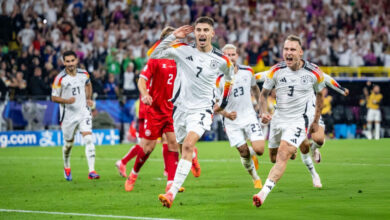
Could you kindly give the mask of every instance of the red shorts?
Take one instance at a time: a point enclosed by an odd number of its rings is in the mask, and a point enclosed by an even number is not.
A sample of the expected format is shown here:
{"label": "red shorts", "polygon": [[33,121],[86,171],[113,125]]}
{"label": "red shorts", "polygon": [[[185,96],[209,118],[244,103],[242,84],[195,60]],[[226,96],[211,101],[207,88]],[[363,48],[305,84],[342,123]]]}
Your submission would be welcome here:
{"label": "red shorts", "polygon": [[145,119],[141,118],[143,119],[138,119],[138,136],[139,138],[143,138],[145,137],[144,133],[145,135]]}
{"label": "red shorts", "polygon": [[157,114],[153,111],[149,111],[146,113],[146,117],[144,125],[145,130],[144,131],[144,136],[143,138],[150,140],[155,140],[162,136],[163,133],[172,132],[174,132],[173,121],[172,115],[161,114]]}

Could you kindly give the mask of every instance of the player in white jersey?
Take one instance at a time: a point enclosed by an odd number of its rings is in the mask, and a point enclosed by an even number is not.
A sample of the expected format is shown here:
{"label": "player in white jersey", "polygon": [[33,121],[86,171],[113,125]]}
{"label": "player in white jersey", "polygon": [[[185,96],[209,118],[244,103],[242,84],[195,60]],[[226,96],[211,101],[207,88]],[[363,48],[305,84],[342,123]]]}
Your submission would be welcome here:
{"label": "player in white jersey", "polygon": [[[312,156],[318,164],[321,160],[321,155],[318,148],[321,148],[325,142],[325,125],[320,116],[319,126],[316,132],[310,134],[312,139],[312,143],[306,138],[300,146],[301,155],[301,159],[308,169],[312,177],[314,187],[318,188],[322,187],[321,181],[319,176],[315,169],[313,162],[309,155],[310,147],[311,144]],[[340,86],[340,85],[337,81],[327,74],[323,73],[324,79],[325,84],[337,92],[345,96],[349,95],[349,90]],[[310,125],[314,119],[315,111],[316,96],[313,92],[311,103],[308,106],[309,125]],[[270,72],[268,71],[264,71],[255,74],[257,82],[264,82],[267,74]],[[275,163],[277,151],[275,150],[270,150],[270,156],[271,162]],[[316,69],[318,68],[313,65]]]}
{"label": "player in white jersey", "polygon": [[92,92],[92,85],[87,71],[82,69],[77,68],[78,61],[77,56],[74,51],[66,51],[63,55],[63,61],[65,69],[57,75],[52,86],[52,93],[51,95],[52,101],[60,104],[60,122],[64,140],[63,152],[64,168],[64,175],[67,181],[71,181],[72,179],[70,164],[70,160],[71,150],[73,146],[74,136],[78,128],[79,129],[83,137],[86,147],[85,151],[88,163],[89,170],[88,179],[99,179],[100,177],[96,172],[94,167],[95,163],[95,148],[92,137],[92,116],[89,107],[93,106],[93,101],[91,100]]}
{"label": "player in white jersey", "polygon": [[[182,149],[182,157],[179,162],[172,187],[166,194],[159,195],[159,199],[165,207],[170,208],[179,189],[184,182],[191,168],[192,162],[192,155],[195,144],[200,138],[206,130],[209,130],[212,122],[211,116],[215,102],[215,82],[220,72],[225,74],[225,89],[221,107],[218,111],[222,110],[227,105],[227,98],[230,87],[233,67],[228,58],[222,55],[222,53],[211,45],[211,41],[215,33],[213,28],[214,22],[210,17],[200,17],[195,22],[195,27],[188,25],[183,26],[177,29],[170,35],[154,47],[151,57],[157,59],[162,58],[175,59],[177,66],[177,76],[176,76],[172,101],[175,107],[173,115],[176,138]],[[171,42],[178,38],[184,38],[194,31],[196,43],[192,46],[183,43],[171,46]]]}
{"label": "player in white jersey", "polygon": [[[299,146],[306,139],[309,122],[307,114],[308,105],[311,100],[313,88],[317,93],[315,117],[313,121],[310,129],[317,130],[323,102],[323,97],[321,91],[325,87],[324,78],[321,71],[312,70],[313,65],[306,61],[302,60],[303,53],[300,38],[291,34],[284,43],[283,50],[283,57],[284,61],[273,66],[268,75],[263,87],[260,97],[260,101],[262,117],[262,121],[266,123],[272,118],[271,125],[271,131],[269,141],[269,146],[270,150],[277,148],[276,162],[270,172],[262,190],[253,196],[253,204],[258,207],[262,205],[269,193],[282,176],[285,170],[289,158],[295,154]],[[267,111],[266,98],[274,86],[276,90],[276,96],[277,106],[273,117]]]}
{"label": "player in white jersey", "polygon": [[[227,56],[234,65],[234,71],[233,82],[230,95],[229,96],[229,101],[226,107],[220,114],[224,117],[223,121],[230,144],[232,147],[236,147],[241,157],[242,164],[252,177],[255,189],[256,188],[262,189],[262,182],[256,171],[258,166],[256,154],[260,156],[263,154],[265,143],[263,133],[251,100],[251,90],[258,101],[260,94],[259,88],[257,85],[253,70],[249,66],[237,65],[238,54],[235,46],[231,44],[227,44],[222,49],[224,55]],[[223,90],[219,85],[224,83],[223,75],[220,75],[217,80],[216,84],[218,95],[222,95]],[[248,147],[247,140],[251,142],[252,147]]]}

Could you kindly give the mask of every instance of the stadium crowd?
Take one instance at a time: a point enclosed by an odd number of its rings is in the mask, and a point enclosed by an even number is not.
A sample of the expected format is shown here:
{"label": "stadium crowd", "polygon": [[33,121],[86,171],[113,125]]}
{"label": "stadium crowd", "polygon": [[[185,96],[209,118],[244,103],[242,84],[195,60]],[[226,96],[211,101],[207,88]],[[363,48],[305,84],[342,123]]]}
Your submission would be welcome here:
{"label": "stadium crowd", "polygon": [[146,1],[114,0],[0,0],[0,50],[0,90],[2,100],[9,94],[10,99],[29,96],[49,97],[51,84],[62,67],[61,52],[70,49],[76,51],[80,59],[81,66],[90,72],[95,95],[99,98],[117,98],[123,96],[134,98],[138,95],[135,79],[147,60],[146,51],[158,39],[160,31],[167,25],[176,27],[193,22],[199,16],[212,16],[216,22],[214,45],[220,48],[227,43],[234,43],[238,48],[240,56],[238,62],[250,65],[259,71],[265,66],[273,65],[281,59],[282,42],[288,34],[295,33],[304,39],[305,58],[320,65],[361,66],[390,65],[390,2],[383,0],[364,1],[360,0],[297,0],[291,1],[269,0],[222,0],[218,1],[206,0],[152,0]]}

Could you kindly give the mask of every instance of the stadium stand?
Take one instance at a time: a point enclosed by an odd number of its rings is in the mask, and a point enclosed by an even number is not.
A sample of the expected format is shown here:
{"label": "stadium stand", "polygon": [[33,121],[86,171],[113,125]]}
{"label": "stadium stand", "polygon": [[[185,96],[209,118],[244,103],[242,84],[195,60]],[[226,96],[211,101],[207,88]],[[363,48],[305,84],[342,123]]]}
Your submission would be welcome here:
{"label": "stadium stand", "polygon": [[[20,100],[34,99],[47,100],[50,93],[50,86],[55,76],[61,70],[61,53],[65,50],[71,49],[76,51],[80,59],[80,66],[90,72],[95,94],[98,99],[115,99],[123,100],[137,98],[138,94],[135,81],[147,58],[146,51],[157,39],[162,28],[168,24],[176,27],[193,22],[197,17],[206,15],[214,18],[216,37],[213,45],[220,48],[227,43],[234,43],[239,49],[240,57],[238,62],[252,66],[256,72],[265,70],[281,59],[282,43],[287,35],[293,33],[298,34],[304,41],[305,54],[303,58],[320,65],[324,72],[330,73],[345,82],[344,87],[351,88],[351,94],[360,94],[365,77],[376,77],[385,83],[389,81],[390,65],[390,2],[383,0],[368,1],[318,0],[289,1],[269,0],[222,0],[218,1],[206,0],[163,0],[159,1],[125,0],[67,0],[63,1],[49,0],[0,0],[0,79],[1,100]],[[359,106],[359,98],[355,96],[347,101],[349,107]],[[344,97],[338,97],[333,104],[343,106]],[[381,86],[383,95],[388,91],[387,87]],[[360,83],[350,83],[359,79]],[[388,104],[385,97],[384,104]]]}

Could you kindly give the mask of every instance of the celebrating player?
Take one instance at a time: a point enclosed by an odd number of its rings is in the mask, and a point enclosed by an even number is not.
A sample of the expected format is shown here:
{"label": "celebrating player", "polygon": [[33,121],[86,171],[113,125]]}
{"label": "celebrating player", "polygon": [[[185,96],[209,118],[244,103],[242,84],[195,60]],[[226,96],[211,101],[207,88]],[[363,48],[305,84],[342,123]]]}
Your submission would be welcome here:
{"label": "celebrating player", "polygon": [[[317,130],[322,107],[323,99],[321,91],[325,86],[322,72],[317,69],[313,64],[301,59],[303,54],[300,38],[291,34],[284,43],[283,52],[283,57],[284,61],[273,66],[268,75],[263,87],[260,97],[260,101],[262,117],[262,123],[268,123],[272,117],[269,145],[270,148],[278,148],[276,158],[276,163],[272,168],[264,185],[261,191],[253,196],[253,204],[258,207],[262,205],[269,193],[282,176],[286,168],[288,159],[296,153],[297,149],[306,138],[309,121],[307,114],[307,109],[314,89],[317,93],[316,102],[315,116],[310,129]],[[266,99],[274,85],[276,90],[277,106],[273,117],[267,112]]]}
{"label": "celebrating player", "polygon": [[[132,170],[125,184],[125,191],[132,191],[140,169],[146,161],[155,147],[157,138],[158,138],[165,134],[168,142],[168,151],[166,154],[167,161],[166,168],[168,175],[168,179],[166,191],[171,187],[176,170],[178,159],[178,146],[174,132],[172,115],[173,107],[172,103],[168,101],[172,94],[173,85],[176,75],[176,64],[174,60],[170,59],[150,59],[141,74],[138,82],[138,86],[141,94],[141,101],[148,106],[145,114],[144,133],[140,144],[143,150],[138,150],[136,161]],[[175,30],[171,27],[166,27],[162,32],[160,39],[160,41]],[[171,42],[174,44],[179,42]]]}
{"label": "celebrating player", "polygon": [[[172,101],[175,106],[173,112],[174,126],[177,142],[182,146],[182,157],[179,162],[172,187],[166,194],[159,195],[159,199],[165,207],[170,208],[179,189],[184,182],[191,168],[192,153],[195,145],[205,131],[210,129],[212,112],[215,98],[215,82],[219,73],[225,73],[225,88],[220,109],[216,111],[222,110],[227,104],[227,97],[229,92],[233,67],[228,58],[222,55],[222,53],[211,45],[211,40],[215,34],[213,29],[214,21],[208,17],[199,17],[195,22],[195,27],[188,25],[183,26],[177,29],[165,39],[154,46],[154,50],[151,54],[151,58],[165,58],[174,59],[177,64],[177,76],[175,81],[174,90]],[[170,46],[174,40],[184,38],[194,31],[196,42],[194,45],[188,45],[183,43]]]}
{"label": "celebrating player", "polygon": [[87,71],[82,69],[77,68],[78,61],[76,53],[72,51],[67,51],[63,53],[63,61],[65,68],[56,77],[52,86],[52,101],[60,104],[60,121],[64,139],[63,153],[64,167],[64,175],[67,181],[71,181],[72,179],[70,163],[70,158],[75,132],[79,129],[82,135],[86,147],[85,151],[88,163],[89,170],[88,179],[99,179],[100,177],[95,170],[95,148],[92,137],[92,116],[89,107],[93,106],[93,101],[91,100],[92,92],[92,85]]}
{"label": "celebrating player", "polygon": [[[251,90],[258,101],[260,95],[260,91],[257,85],[253,70],[250,67],[236,64],[238,57],[237,48],[231,44],[227,44],[222,49],[224,55],[227,56],[234,65],[234,72],[232,90],[229,96],[229,102],[225,109],[219,113],[224,116],[224,123],[231,147],[236,147],[241,157],[242,164],[252,177],[255,189],[256,188],[262,189],[262,182],[256,171],[255,166],[258,166],[256,154],[262,155],[264,151],[264,137],[254,109],[252,104],[251,95]],[[218,86],[224,82],[221,74],[217,80],[217,87],[220,94],[224,91]],[[248,147],[247,140],[250,140],[252,147]]]}

